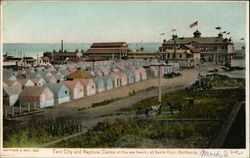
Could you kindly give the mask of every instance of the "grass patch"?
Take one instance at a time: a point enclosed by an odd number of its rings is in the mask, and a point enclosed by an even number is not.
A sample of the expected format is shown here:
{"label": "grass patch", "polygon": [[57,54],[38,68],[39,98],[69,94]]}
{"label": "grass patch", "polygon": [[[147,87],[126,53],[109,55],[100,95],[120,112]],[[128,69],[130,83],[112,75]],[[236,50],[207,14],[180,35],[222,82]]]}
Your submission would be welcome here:
{"label": "grass patch", "polygon": [[173,123],[167,124],[163,122],[153,121],[154,120],[146,121],[138,121],[131,119],[125,120],[117,120],[113,122],[105,121],[99,124],[93,129],[78,137],[68,141],[58,144],[53,147],[68,148],[66,147],[79,148],[110,148],[114,147],[123,148],[138,148],[143,147],[154,148],[161,144],[166,147],[169,142],[173,142],[179,140],[187,140],[192,139],[194,144],[198,144],[202,141],[205,141],[199,146],[207,147],[209,142],[203,140],[210,140],[216,133],[220,125],[216,125],[210,124],[211,125],[197,123],[195,124],[183,124]]}
{"label": "grass patch", "polygon": [[81,131],[82,129],[80,122],[76,119],[74,120],[66,118],[58,118],[54,120],[43,120],[35,121],[31,120],[25,123],[21,123],[16,121],[10,121],[4,120],[3,137],[3,146],[6,147],[35,147],[41,144],[53,141],[64,137]]}

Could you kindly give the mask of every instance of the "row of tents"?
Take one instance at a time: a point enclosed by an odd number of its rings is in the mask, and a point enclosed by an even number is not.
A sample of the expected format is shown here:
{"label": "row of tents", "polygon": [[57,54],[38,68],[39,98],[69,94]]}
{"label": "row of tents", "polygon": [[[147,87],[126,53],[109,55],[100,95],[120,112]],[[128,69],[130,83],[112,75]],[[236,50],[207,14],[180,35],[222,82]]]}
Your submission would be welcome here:
{"label": "row of tents", "polygon": [[[35,106],[41,108],[52,106],[55,104],[60,104],[71,100],[78,99],[108,90],[141,81],[151,78],[157,77],[159,74],[159,66],[154,66],[143,68],[142,65],[138,64],[137,67],[130,63],[122,64],[112,63],[105,63],[107,67],[107,65],[111,65],[109,73],[101,73],[93,75],[90,71],[96,71],[97,69],[90,70],[86,71],[77,68],[73,71],[67,69],[62,69],[62,66],[45,68],[32,69],[22,70],[14,72],[15,71],[4,70],[4,76],[7,74],[10,77],[4,77],[3,87],[3,102],[5,106],[11,106],[15,105],[28,106],[26,105]],[[166,67],[160,68],[161,72],[161,75],[168,73],[173,72],[174,69],[178,69],[177,66],[170,65]],[[74,66],[69,68],[75,68]]]}

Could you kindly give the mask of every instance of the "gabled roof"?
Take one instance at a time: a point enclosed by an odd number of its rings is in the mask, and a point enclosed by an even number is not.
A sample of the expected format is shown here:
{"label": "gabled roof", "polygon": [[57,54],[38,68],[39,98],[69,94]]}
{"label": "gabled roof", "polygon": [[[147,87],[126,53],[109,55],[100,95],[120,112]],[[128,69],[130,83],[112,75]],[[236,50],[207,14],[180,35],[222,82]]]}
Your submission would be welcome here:
{"label": "gabled roof", "polygon": [[79,84],[81,85],[80,81],[75,80],[73,81],[62,81],[62,83],[66,86],[67,86],[71,93],[72,92],[73,92],[76,85]]}
{"label": "gabled roof", "polygon": [[200,51],[200,50],[192,45],[185,45],[185,47],[189,49],[191,52],[195,53],[199,53]]}
{"label": "gabled roof", "polygon": [[127,49],[119,48],[91,48],[89,49],[85,52],[86,54],[91,53],[106,54],[113,54],[126,53],[128,52]]}
{"label": "gabled roof", "polygon": [[4,93],[5,91],[8,95],[12,96],[10,95],[17,95],[21,93],[22,92],[22,88],[19,86],[12,86],[8,87],[3,87]]}
{"label": "gabled roof", "polygon": [[29,79],[19,79],[17,80],[20,84],[25,85],[29,82],[35,84]]}
{"label": "gabled roof", "polygon": [[65,75],[65,79],[87,79],[95,77],[94,76],[90,74],[85,71],[83,71],[79,70],[79,71],[74,72],[66,76]]}
{"label": "gabled roof", "polygon": [[59,91],[62,89],[67,89],[68,91],[68,88],[62,83],[46,83],[42,86],[44,87],[48,87],[54,94],[54,95],[58,95]]}
{"label": "gabled roof", "polygon": [[30,78],[31,81],[35,84],[39,83],[39,81],[44,80],[42,81],[47,82],[42,78]]}
{"label": "gabled roof", "polygon": [[103,42],[99,43],[93,43],[91,46],[91,48],[95,48],[106,47],[118,47],[127,46],[129,45],[125,42]]}
{"label": "gabled roof", "polygon": [[22,86],[19,82],[11,80],[7,80],[3,82],[8,86],[12,86],[14,85],[18,86]]}
{"label": "gabled roof", "polygon": [[45,61],[49,61],[50,59],[47,57],[40,57],[41,60]]}
{"label": "gabled roof", "polygon": [[38,96],[39,97],[47,87],[35,86],[31,86],[29,87],[25,87],[21,93],[20,96],[25,97]]}

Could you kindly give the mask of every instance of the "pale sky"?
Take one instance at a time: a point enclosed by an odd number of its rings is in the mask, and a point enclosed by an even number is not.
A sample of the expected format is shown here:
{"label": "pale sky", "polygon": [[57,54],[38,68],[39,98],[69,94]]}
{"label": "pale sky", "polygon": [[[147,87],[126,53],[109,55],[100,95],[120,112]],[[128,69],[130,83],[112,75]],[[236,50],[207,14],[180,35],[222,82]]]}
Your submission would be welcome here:
{"label": "pale sky", "polygon": [[[67,1],[61,2],[23,1],[19,2],[9,1],[3,5],[3,39],[4,43],[59,43],[62,39],[66,42],[77,42],[84,43],[117,41],[134,42],[160,42],[164,38],[159,34],[166,33],[165,38],[169,39],[172,34],[171,30],[176,28],[178,36],[190,37],[197,28],[203,34],[200,36],[215,36],[219,33],[214,27],[221,26],[223,31],[229,31],[231,34],[227,37],[232,37],[235,42],[246,35],[245,31],[246,27],[246,2],[141,2],[117,2],[113,1],[107,2],[89,2],[79,1],[71,2]],[[190,29],[189,25],[198,20],[198,26]]]}

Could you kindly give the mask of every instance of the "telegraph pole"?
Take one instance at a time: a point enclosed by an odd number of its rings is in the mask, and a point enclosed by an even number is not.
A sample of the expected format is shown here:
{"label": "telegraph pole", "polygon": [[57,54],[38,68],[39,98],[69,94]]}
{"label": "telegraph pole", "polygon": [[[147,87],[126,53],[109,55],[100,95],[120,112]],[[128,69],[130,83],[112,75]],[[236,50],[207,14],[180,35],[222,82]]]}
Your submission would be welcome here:
{"label": "telegraph pole", "polygon": [[161,103],[161,94],[162,96],[161,92],[162,94],[161,89],[161,66],[159,62],[159,82],[158,91],[159,95],[158,96],[158,101],[160,105]]}

